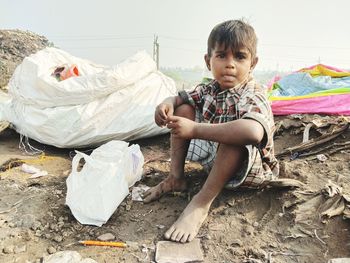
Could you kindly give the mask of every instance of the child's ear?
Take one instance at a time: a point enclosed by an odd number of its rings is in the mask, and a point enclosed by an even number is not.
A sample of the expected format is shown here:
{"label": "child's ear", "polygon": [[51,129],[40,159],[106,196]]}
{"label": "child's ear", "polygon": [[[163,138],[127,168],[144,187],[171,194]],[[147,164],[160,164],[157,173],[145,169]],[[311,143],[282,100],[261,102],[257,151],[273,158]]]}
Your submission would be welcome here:
{"label": "child's ear", "polygon": [[250,71],[252,71],[255,67],[258,62],[259,59],[257,58],[259,57],[255,57],[252,61],[251,68],[250,66]]}
{"label": "child's ear", "polygon": [[204,59],[207,67],[209,71],[211,71],[210,62],[210,58],[207,53],[206,55],[205,53]]}

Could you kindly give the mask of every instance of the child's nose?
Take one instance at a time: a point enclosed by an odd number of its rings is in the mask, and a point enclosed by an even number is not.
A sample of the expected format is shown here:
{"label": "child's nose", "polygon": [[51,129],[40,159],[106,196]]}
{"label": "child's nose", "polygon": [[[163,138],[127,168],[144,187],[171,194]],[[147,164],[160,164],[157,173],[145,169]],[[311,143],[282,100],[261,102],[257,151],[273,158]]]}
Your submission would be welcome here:
{"label": "child's nose", "polygon": [[226,67],[229,68],[235,68],[235,62],[233,58],[228,58]]}

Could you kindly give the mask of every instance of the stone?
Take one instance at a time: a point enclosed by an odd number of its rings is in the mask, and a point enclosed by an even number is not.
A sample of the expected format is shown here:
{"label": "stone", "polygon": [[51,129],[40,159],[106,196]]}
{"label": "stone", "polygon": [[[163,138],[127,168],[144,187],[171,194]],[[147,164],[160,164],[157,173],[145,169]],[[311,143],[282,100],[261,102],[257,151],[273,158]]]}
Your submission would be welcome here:
{"label": "stone", "polygon": [[83,259],[79,253],[75,251],[60,251],[51,255],[44,257],[42,261],[44,263],[96,263],[98,262],[90,258],[87,258]]}
{"label": "stone", "polygon": [[106,233],[104,234],[103,234],[97,237],[98,240],[103,241],[108,241],[113,240],[115,239],[115,235],[114,235],[111,233]]}
{"label": "stone", "polygon": [[330,263],[350,263],[350,258],[333,258],[335,259],[331,259],[327,262]]}
{"label": "stone", "polygon": [[51,247],[48,247],[47,251],[49,254],[53,254],[56,253],[56,249],[54,247],[50,246]]}
{"label": "stone", "polygon": [[56,235],[53,239],[55,242],[59,243],[63,241],[63,240],[62,236]]}
{"label": "stone", "polygon": [[3,248],[3,253],[6,254],[10,254],[14,253],[14,246],[12,245],[8,246],[7,246]]}
{"label": "stone", "polygon": [[203,262],[203,255],[200,246],[200,240],[196,238],[192,241],[188,243],[180,243],[168,241],[158,241],[156,248],[156,254],[155,259],[157,263],[174,263],[197,262]]}
{"label": "stone", "polygon": [[24,246],[15,246],[14,249],[14,253],[16,254],[26,252],[26,245],[22,245]]}

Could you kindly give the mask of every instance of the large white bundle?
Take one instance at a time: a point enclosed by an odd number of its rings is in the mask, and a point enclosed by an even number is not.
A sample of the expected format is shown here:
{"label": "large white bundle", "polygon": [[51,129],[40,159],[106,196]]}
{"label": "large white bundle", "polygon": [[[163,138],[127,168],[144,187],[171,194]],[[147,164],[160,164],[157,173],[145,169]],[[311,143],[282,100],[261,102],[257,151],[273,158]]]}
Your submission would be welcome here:
{"label": "large white bundle", "polygon": [[[27,58],[17,67],[9,83],[9,94],[12,100],[1,107],[0,117],[12,123],[18,132],[43,143],[60,147],[81,147],[99,144],[112,139],[119,140],[130,140],[153,136],[168,131],[155,125],[153,116],[155,107],[165,98],[176,94],[175,82],[157,70],[154,62],[146,52],[139,52],[122,63],[114,67],[108,67],[94,64],[89,61],[74,57],[63,51],[55,48],[47,48]],[[60,82],[50,75],[55,68],[64,64],[76,64],[81,75]]]}

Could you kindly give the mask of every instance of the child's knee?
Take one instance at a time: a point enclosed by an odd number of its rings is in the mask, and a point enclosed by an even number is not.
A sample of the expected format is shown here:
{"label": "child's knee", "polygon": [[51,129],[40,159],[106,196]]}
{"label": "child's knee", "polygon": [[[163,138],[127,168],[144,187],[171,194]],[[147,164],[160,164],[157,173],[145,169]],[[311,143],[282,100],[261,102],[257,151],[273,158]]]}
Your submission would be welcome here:
{"label": "child's knee", "polygon": [[195,111],[194,107],[188,104],[183,104],[179,106],[175,109],[174,115],[187,118],[193,120],[195,120]]}

